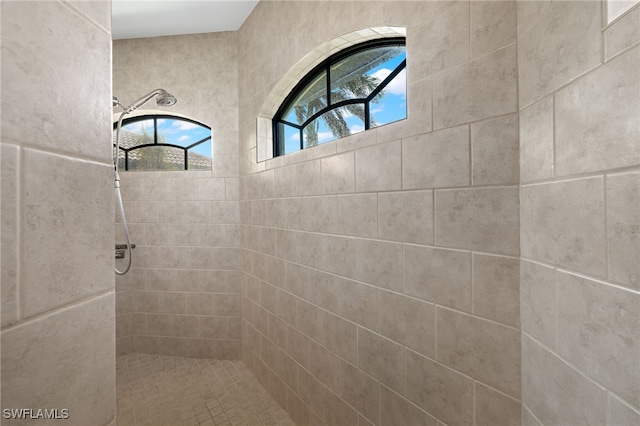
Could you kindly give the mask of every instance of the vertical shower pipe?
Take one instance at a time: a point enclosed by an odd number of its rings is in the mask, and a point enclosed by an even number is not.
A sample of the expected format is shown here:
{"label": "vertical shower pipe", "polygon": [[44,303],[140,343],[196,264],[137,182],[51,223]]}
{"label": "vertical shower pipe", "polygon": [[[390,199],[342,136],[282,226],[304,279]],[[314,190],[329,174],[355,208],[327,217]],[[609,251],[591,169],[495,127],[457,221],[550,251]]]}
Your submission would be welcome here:
{"label": "vertical shower pipe", "polygon": [[112,103],[113,107],[119,106],[123,108],[123,112],[120,115],[117,123],[116,134],[116,143],[114,149],[114,167],[115,173],[114,182],[114,186],[116,201],[118,203],[126,239],[127,258],[128,260],[126,268],[122,271],[115,267],[116,274],[120,275],[124,275],[130,270],[132,262],[132,249],[130,240],[130,236],[127,223],[120,189],[120,183],[118,159],[119,150],[120,134],[123,119],[125,115],[130,113],[143,105],[155,96],[157,96],[156,105],[166,107],[174,105],[177,101],[175,97],[167,92],[163,89],[157,89],[140,98],[127,107],[122,106],[116,97],[113,97]]}

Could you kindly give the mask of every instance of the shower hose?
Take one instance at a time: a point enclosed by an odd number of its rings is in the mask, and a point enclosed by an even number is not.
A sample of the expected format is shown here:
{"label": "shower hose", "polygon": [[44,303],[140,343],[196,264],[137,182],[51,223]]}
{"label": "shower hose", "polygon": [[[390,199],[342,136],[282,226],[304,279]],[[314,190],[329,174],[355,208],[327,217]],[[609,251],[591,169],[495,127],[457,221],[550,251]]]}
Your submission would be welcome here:
{"label": "shower hose", "polygon": [[119,270],[116,265],[115,270],[116,274],[120,275],[124,275],[130,270],[132,262],[132,250],[127,222],[120,189],[120,179],[118,171],[118,163],[119,145],[120,131],[123,117],[125,113],[123,111],[118,121],[116,132],[116,142],[114,160],[114,164],[115,174],[114,183],[116,203],[118,203],[123,229],[125,234],[127,255],[126,254],[127,264],[125,270]]}

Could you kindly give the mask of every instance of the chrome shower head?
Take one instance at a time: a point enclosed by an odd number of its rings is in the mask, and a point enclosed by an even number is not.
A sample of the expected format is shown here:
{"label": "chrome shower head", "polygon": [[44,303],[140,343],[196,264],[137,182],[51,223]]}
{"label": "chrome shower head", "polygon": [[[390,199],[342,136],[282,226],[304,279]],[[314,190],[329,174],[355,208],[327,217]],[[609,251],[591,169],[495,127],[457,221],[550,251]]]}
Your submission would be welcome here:
{"label": "chrome shower head", "polygon": [[156,100],[158,106],[164,107],[168,107],[174,105],[177,101],[177,99],[172,95],[168,93],[164,92],[164,93],[159,94]]}
{"label": "chrome shower head", "polygon": [[142,106],[155,96],[158,96],[157,103],[158,106],[169,106],[174,105],[177,101],[175,97],[163,89],[156,89],[132,103],[129,107],[125,108],[125,113],[130,113],[136,109]]}

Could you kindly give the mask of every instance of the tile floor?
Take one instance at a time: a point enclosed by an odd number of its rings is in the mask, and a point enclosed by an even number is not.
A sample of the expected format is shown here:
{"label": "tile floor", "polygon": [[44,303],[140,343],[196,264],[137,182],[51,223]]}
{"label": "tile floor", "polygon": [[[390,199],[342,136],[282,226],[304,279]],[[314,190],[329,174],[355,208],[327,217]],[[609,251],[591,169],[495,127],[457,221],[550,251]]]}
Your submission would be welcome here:
{"label": "tile floor", "polygon": [[234,426],[242,425],[251,426],[273,425],[296,426],[292,420],[259,383],[242,361],[200,359],[135,353],[117,358],[116,376],[117,390],[117,426],[215,426],[219,425]]}

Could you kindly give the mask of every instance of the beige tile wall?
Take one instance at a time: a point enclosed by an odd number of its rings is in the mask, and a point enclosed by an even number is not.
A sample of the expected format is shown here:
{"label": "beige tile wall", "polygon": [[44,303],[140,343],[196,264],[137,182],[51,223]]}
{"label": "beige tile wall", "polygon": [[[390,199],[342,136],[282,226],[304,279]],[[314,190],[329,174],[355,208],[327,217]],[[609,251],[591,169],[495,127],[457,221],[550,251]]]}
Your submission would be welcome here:
{"label": "beige tile wall", "polygon": [[[240,31],[239,72],[243,299],[243,358],[276,399],[302,424],[352,425],[462,424],[518,424],[521,419],[519,254],[519,139],[517,105],[516,3],[509,2],[310,2],[260,2]],[[294,154],[256,162],[256,117],[265,102],[271,102],[270,91],[293,65],[315,47],[351,31],[387,25],[407,26],[409,119]]]}
{"label": "beige tile wall", "polygon": [[[122,41],[115,44],[115,86],[132,99],[149,90],[148,81],[164,86],[185,101],[174,109],[209,124],[225,133],[211,175],[131,175],[123,181],[134,233],[140,240],[139,267],[119,284],[117,307],[120,351],[143,350],[190,355],[222,356],[207,343],[237,340],[242,327],[242,358],[298,424],[339,424],[637,424],[639,403],[638,279],[640,190],[638,110],[638,81],[633,71],[639,69],[638,6],[606,26],[601,2],[365,2],[272,2],[261,2],[238,33]],[[407,27],[409,119],[280,158],[256,162],[256,140],[268,138],[268,129],[256,127],[257,113],[275,101],[271,91],[300,58],[321,44],[355,30],[391,25]],[[241,66],[228,73],[218,56]],[[229,38],[237,36],[237,49],[228,49]]]}
{"label": "beige tile wall", "polygon": [[[113,173],[111,168],[109,111],[111,56],[110,1],[80,2],[43,1],[39,2],[2,2],[2,47],[1,234],[2,238],[1,339],[2,409],[69,409],[70,424],[111,425],[115,420],[115,355],[113,229]],[[27,424],[19,421],[3,419],[3,424]]]}
{"label": "beige tile wall", "polygon": [[[158,172],[120,172],[123,197],[134,248],[133,267],[130,273],[117,279],[117,354],[136,352],[214,358],[241,359],[240,244],[240,227],[238,159],[237,33],[228,32],[114,41],[114,93],[125,105],[159,86],[177,96],[177,104],[161,112],[182,114],[212,127],[212,144],[213,158],[211,171]],[[119,242],[125,242],[119,226],[115,234]],[[151,101],[145,108],[158,110]]]}
{"label": "beige tile wall", "polygon": [[522,385],[523,417],[527,424],[633,424],[640,421],[640,341],[638,333],[640,322],[639,264],[640,254],[640,170],[640,85],[637,75],[640,64],[639,6],[609,25],[603,26],[602,12],[606,9],[600,2],[566,2],[529,4],[518,2],[518,15],[527,17],[518,37],[520,108],[520,216],[521,266]]}

